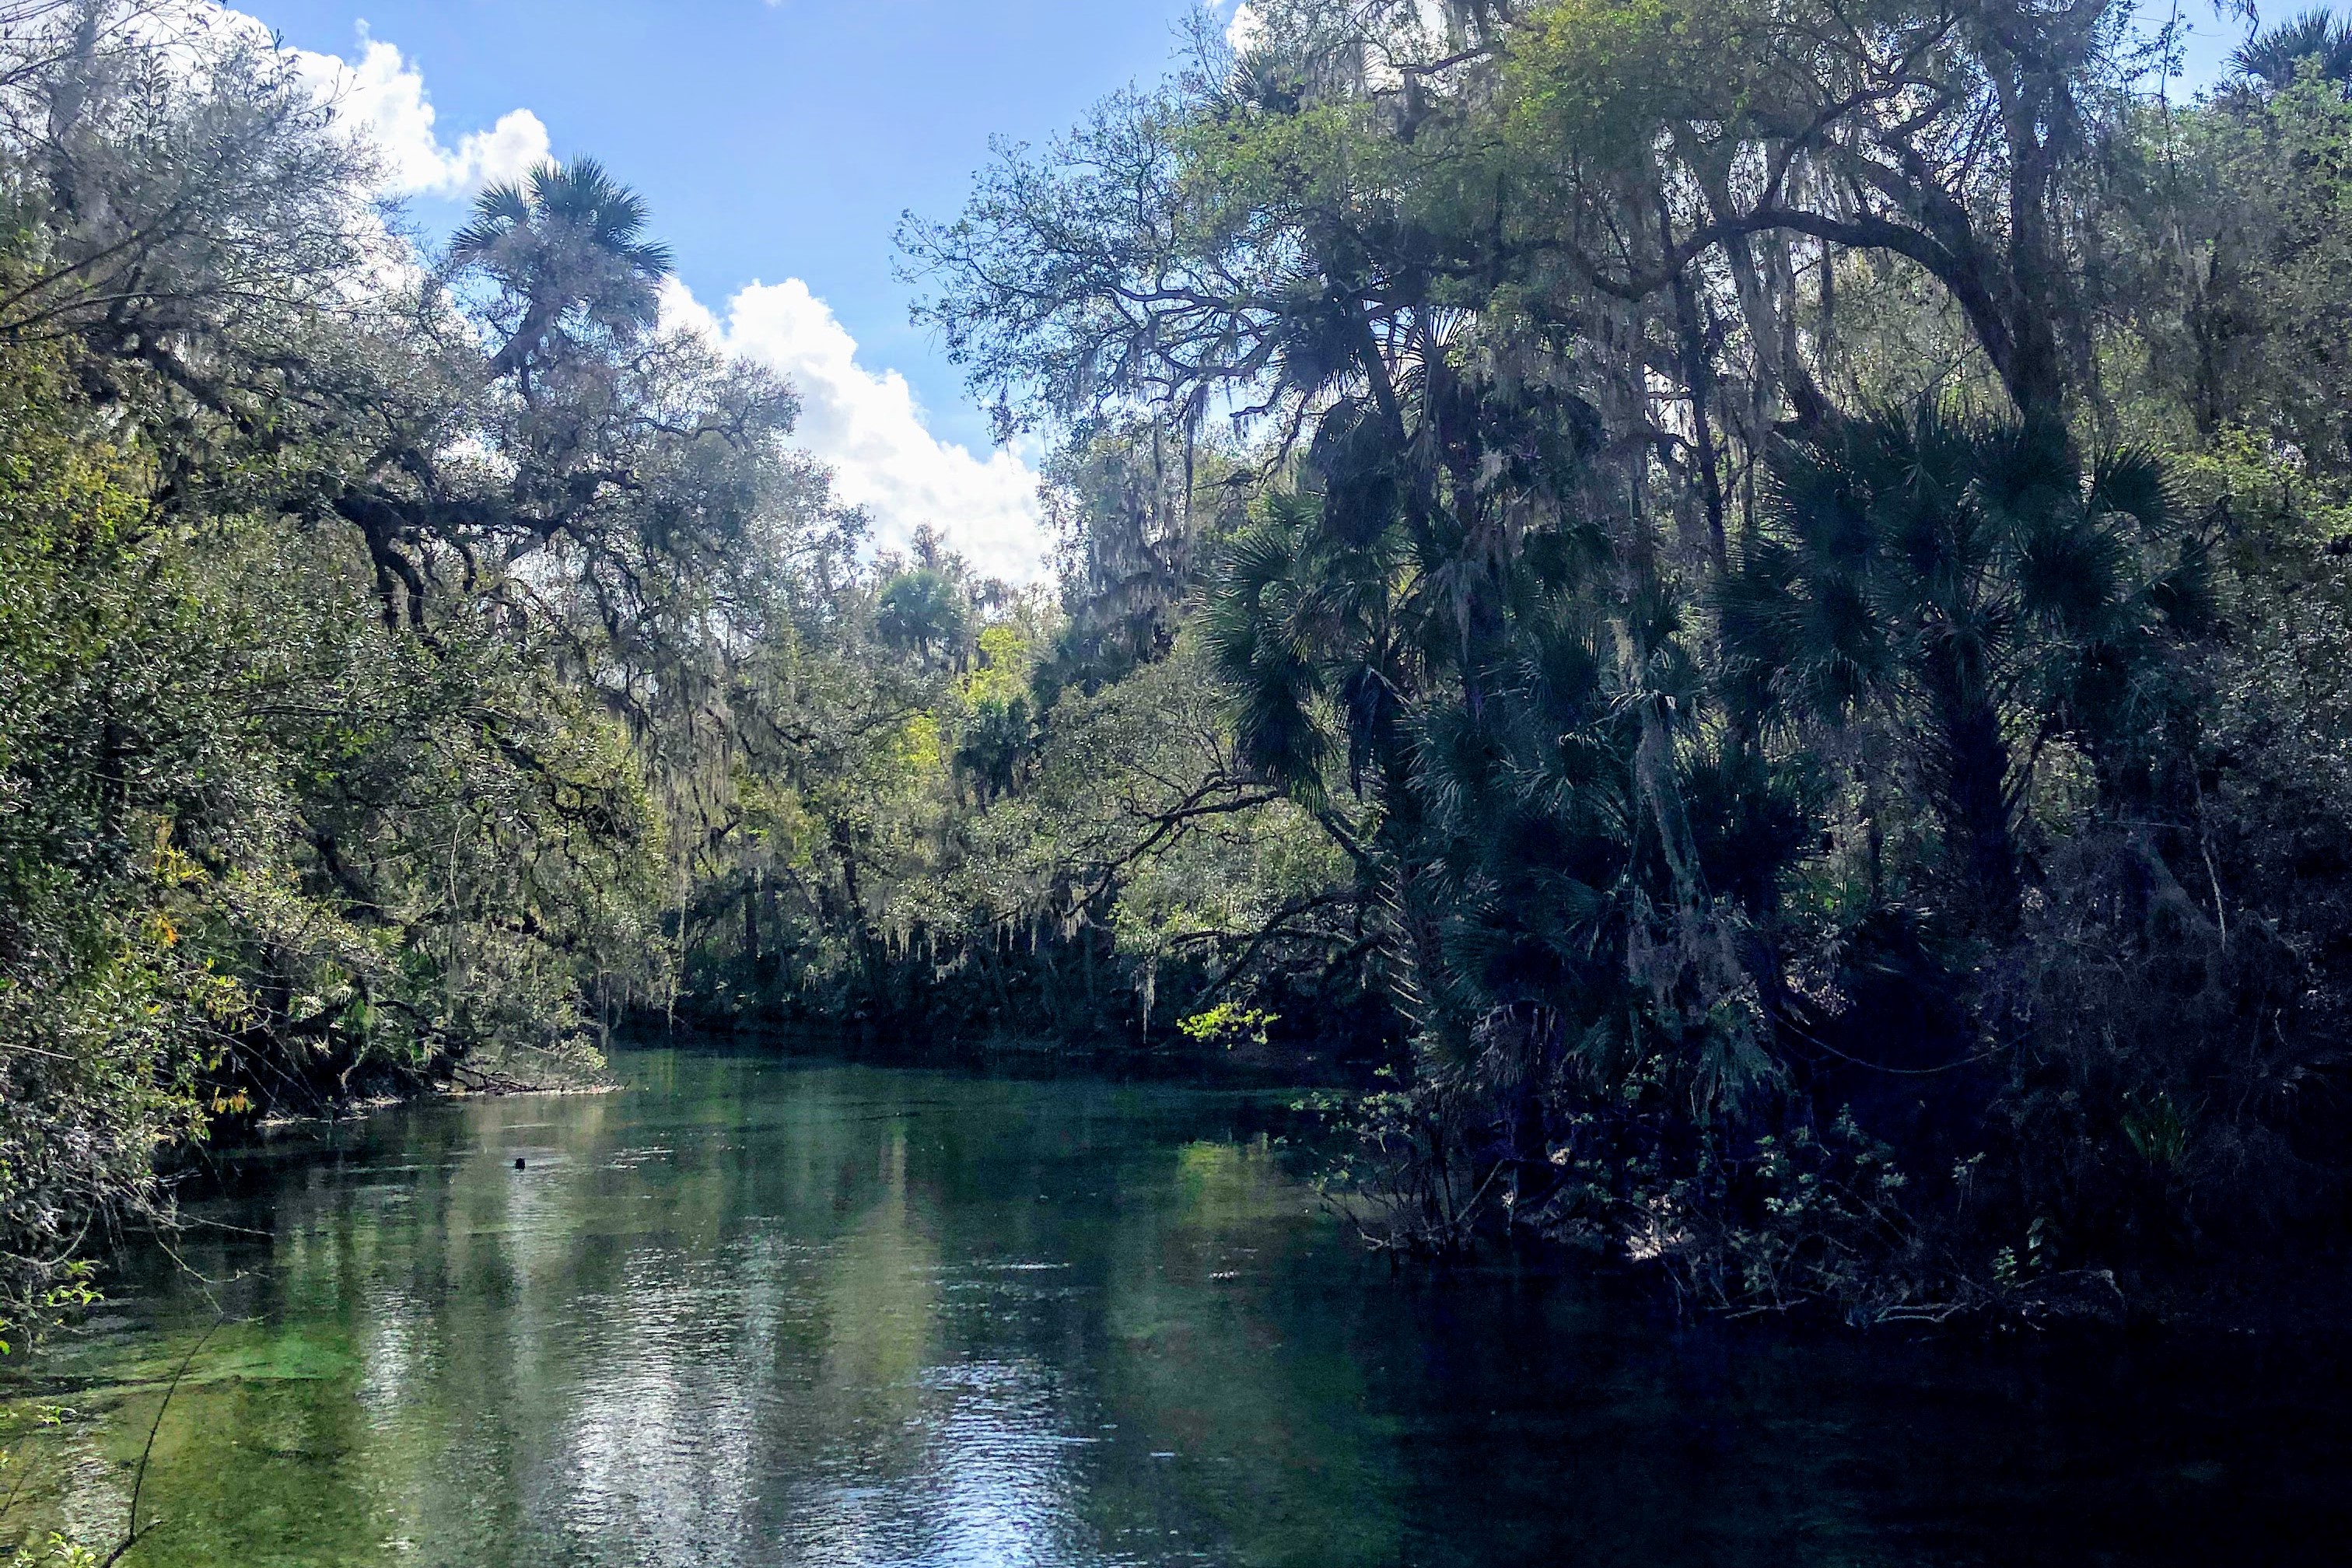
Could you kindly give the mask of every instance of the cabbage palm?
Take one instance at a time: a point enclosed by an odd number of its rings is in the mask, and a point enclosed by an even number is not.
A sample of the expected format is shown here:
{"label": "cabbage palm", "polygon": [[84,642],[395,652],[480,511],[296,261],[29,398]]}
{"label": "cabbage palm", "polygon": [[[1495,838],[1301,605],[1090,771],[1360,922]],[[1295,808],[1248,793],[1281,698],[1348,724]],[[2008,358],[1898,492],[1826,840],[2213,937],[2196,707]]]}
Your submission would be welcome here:
{"label": "cabbage palm", "polygon": [[2256,35],[2231,54],[2231,67],[2248,78],[2256,79],[2276,91],[2293,84],[2305,60],[2315,60],[2322,79],[2352,89],[2352,22],[2340,21],[2327,9],[2315,9]]}
{"label": "cabbage palm", "polygon": [[520,314],[515,329],[489,363],[494,376],[525,373],[546,360],[568,326],[624,341],[651,327],[659,318],[658,283],[673,269],[670,250],[644,237],[650,215],[641,196],[611,178],[595,160],[581,159],[567,167],[542,163],[522,183],[494,185],[477,197],[472,219],[453,238],[448,259],[454,269],[478,271],[495,283]]}
{"label": "cabbage palm", "polygon": [[1399,626],[1398,586],[1411,579],[1401,530],[1391,527],[1362,542],[1336,537],[1318,498],[1287,492],[1270,497],[1264,519],[1232,541],[1209,596],[1203,625],[1212,656],[1235,700],[1236,741],[1243,758],[1262,775],[1311,799],[1321,794],[1323,771],[1338,741],[1345,739],[1352,785],[1360,793],[1369,769],[1391,795],[1402,779],[1402,704],[1417,685],[1406,668],[1412,657]]}
{"label": "cabbage palm", "polygon": [[877,606],[877,629],[887,644],[928,660],[936,652],[951,662],[961,656],[971,637],[971,614],[961,588],[945,573],[931,566],[919,566],[891,578],[882,588]]}
{"label": "cabbage palm", "polygon": [[1946,858],[1973,917],[1998,930],[2014,915],[2021,888],[2014,823],[2029,772],[2015,752],[2066,732],[2095,748],[2131,721],[2132,671],[2152,657],[2155,637],[2188,606],[2191,553],[2177,553],[2168,572],[2158,552],[2180,548],[2158,469],[2142,454],[2112,455],[2085,476],[2061,432],[1930,409],[1913,414],[1886,410],[1772,454],[1769,527],[1739,563],[1722,596],[1725,653],[1761,717],[1808,715],[1842,725],[1874,716],[1899,736],[1944,827]]}

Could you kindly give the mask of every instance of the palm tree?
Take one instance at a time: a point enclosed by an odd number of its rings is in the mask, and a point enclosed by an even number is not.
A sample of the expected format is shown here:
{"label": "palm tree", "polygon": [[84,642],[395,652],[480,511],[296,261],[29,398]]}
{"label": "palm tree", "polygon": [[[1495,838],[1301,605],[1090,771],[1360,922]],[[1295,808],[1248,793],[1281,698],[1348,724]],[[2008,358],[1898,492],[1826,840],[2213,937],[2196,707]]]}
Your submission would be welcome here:
{"label": "palm tree", "polygon": [[[2122,670],[2146,665],[2166,624],[2180,624],[2193,553],[2179,538],[2159,471],[2144,454],[2115,454],[2085,477],[2061,432],[1930,409],[1880,412],[1808,443],[1784,443],[1771,454],[1769,529],[1746,552],[1722,594],[1721,633],[1733,674],[1761,717],[1811,715],[1842,726],[1874,716],[1899,737],[1943,825],[1947,862],[1974,918],[1996,931],[2014,918],[2021,888],[2014,826],[2027,776],[2014,752],[2067,732],[2095,748],[2136,722]],[[2159,552],[2169,544],[2177,552],[2168,571]]]}
{"label": "palm tree", "polygon": [[2352,22],[2338,21],[2327,9],[2314,9],[2252,37],[2232,54],[2231,63],[2236,70],[2277,90],[2292,86],[2305,60],[2316,59],[2321,79],[2352,89]]}
{"label": "palm tree", "polygon": [[517,326],[489,363],[493,376],[524,373],[545,361],[568,331],[594,331],[623,342],[649,328],[659,319],[658,284],[673,269],[669,248],[643,238],[650,216],[642,197],[611,178],[595,160],[581,159],[568,167],[545,163],[531,170],[522,184],[495,184],[477,197],[473,218],[454,236],[449,255],[452,269],[478,272],[494,281],[520,313]]}
{"label": "palm tree", "polygon": [[886,643],[897,648],[912,651],[928,661],[936,651],[952,663],[962,651],[970,637],[970,610],[959,584],[945,572],[934,566],[921,565],[889,579],[880,593],[876,627]]}
{"label": "palm tree", "polygon": [[[1231,540],[1209,592],[1203,621],[1207,647],[1235,702],[1236,739],[1242,759],[1262,777],[1311,799],[1322,793],[1324,767],[1337,740],[1345,740],[1351,788],[1361,794],[1369,777],[1394,812],[1406,773],[1402,706],[1421,683],[1400,625],[1399,585],[1412,580],[1410,552],[1400,529],[1391,525],[1354,539],[1334,522],[1328,500],[1295,491],[1269,496],[1263,519]],[[1339,734],[1327,731],[1327,712]]]}

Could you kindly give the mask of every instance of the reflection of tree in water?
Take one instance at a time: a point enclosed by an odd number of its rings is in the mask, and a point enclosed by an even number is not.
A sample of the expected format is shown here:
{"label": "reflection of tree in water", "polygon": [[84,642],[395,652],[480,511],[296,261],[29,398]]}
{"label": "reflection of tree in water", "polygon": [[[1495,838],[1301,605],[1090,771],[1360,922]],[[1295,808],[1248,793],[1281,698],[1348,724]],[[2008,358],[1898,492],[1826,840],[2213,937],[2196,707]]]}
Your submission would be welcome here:
{"label": "reflection of tree in water", "polygon": [[[971,1255],[995,1252],[987,1226],[975,1233],[966,1211],[941,1207],[940,1192],[970,1200],[968,1160],[985,1160],[1006,1124],[978,1125],[960,1115],[945,1127],[913,1117],[878,1123],[878,1189],[824,1262],[820,1292],[826,1332],[813,1371],[811,1429],[823,1433],[825,1450],[775,1468],[807,1476],[781,1523],[780,1542],[793,1562],[943,1561],[1013,1564],[1084,1560],[1092,1543],[1072,1533],[1069,1498],[1080,1479],[1070,1466],[1059,1392],[1049,1365],[1003,1340],[1013,1325],[989,1312],[994,1331],[974,1334],[973,1293],[995,1303],[1002,1278]],[[921,1173],[909,1178],[911,1140],[921,1137],[931,1155]]]}
{"label": "reflection of tree in water", "polygon": [[1140,1532],[1177,1531],[1188,1548],[1230,1550],[1248,1561],[1364,1563],[1398,1562],[1398,1530],[1360,1373],[1339,1339],[1320,1337],[1291,1318],[1281,1296],[1288,1272],[1309,1263],[1299,1246],[1313,1230],[1300,1222],[1306,1201],[1266,1142],[1192,1142],[1173,1150],[1168,1201],[1143,1222],[1121,1228],[1121,1258],[1105,1314],[1109,1351],[1103,1368],[1103,1401],[1122,1424],[1121,1463],[1106,1469],[1088,1503],[1110,1544],[1144,1552]]}
{"label": "reflection of tree in water", "polygon": [[272,1227],[267,1246],[219,1245],[207,1272],[254,1268],[234,1310],[288,1321],[268,1357],[207,1352],[205,1387],[185,1407],[212,1451],[208,1468],[183,1437],[162,1446],[152,1492],[206,1527],[156,1548],[162,1563],[245,1561],[265,1549],[299,1561],[605,1562],[1062,1561],[1096,1555],[1071,1524],[1075,1470],[1054,1371],[1028,1342],[999,1344],[1005,1274],[982,1268],[976,1296],[971,1260],[942,1247],[941,1201],[965,1218],[958,1241],[984,1252],[1034,1243],[1025,1226],[967,1223],[979,1190],[1034,1161],[1053,1117],[1006,1113],[1002,1090],[979,1085],[965,1101],[898,1114],[873,1075],[801,1074],[779,1095],[752,1064],[705,1063],[643,1099],[492,1101],[394,1121],[333,1162],[297,1167],[255,1212]]}
{"label": "reflection of tree in water", "polygon": [[[1612,1304],[1512,1280],[1503,1268],[1390,1279],[1315,1215],[1266,1143],[1238,1139],[1215,1097],[1087,1084],[1020,1084],[655,1056],[662,1088],[604,1100],[478,1104],[394,1117],[341,1133],[329,1152],[255,1168],[247,1194],[209,1214],[264,1233],[194,1232],[188,1250],[234,1318],[204,1350],[160,1435],[147,1497],[172,1522],[139,1548],[146,1568],[221,1564],[939,1564],[1626,1561],[2083,1561],[2104,1519],[2195,1517],[2179,1482],[2277,1500],[2282,1519],[2343,1450],[2317,1426],[2210,1433],[2163,1402],[2203,1377],[1999,1378],[1911,1366],[1886,1342],[1734,1356]],[[214,1310],[181,1276],[147,1268],[113,1326],[54,1364],[88,1414],[51,1452],[70,1482],[37,1511],[106,1537],[164,1383]],[[2261,1483],[2201,1464],[2218,1451],[2262,1455]],[[2066,1489],[2019,1485],[2064,1466]]]}
{"label": "reflection of tree in water", "polygon": [[494,1101],[390,1120],[329,1163],[296,1163],[252,1206],[272,1233],[252,1255],[218,1241],[206,1270],[223,1277],[266,1261],[234,1308],[288,1326],[237,1331],[209,1353],[187,1426],[160,1455],[153,1493],[200,1527],[156,1545],[157,1563],[246,1561],[266,1549],[303,1562],[1056,1563],[1172,1560],[1227,1542],[1309,1557],[1339,1542],[1379,1558],[1395,1538],[1363,1460],[1353,1373],[1295,1342],[1268,1292],[1306,1204],[1265,1145],[1187,1138],[1203,1116],[1181,1093],[920,1079],[843,1069],[772,1074],[755,1063],[651,1058],[659,1090],[593,1100]]}

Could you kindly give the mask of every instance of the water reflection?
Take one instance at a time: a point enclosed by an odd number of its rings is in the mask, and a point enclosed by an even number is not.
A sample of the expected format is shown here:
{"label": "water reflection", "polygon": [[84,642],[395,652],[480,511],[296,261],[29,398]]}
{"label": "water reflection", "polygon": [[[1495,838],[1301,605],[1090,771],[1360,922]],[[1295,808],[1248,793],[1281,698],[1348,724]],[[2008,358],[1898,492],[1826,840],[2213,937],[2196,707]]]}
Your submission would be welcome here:
{"label": "water reflection", "polygon": [[[1084,1083],[1027,1083],[650,1052],[625,1059],[632,1093],[428,1109],[371,1121],[331,1148],[262,1155],[208,1217],[258,1232],[207,1231],[189,1257],[234,1320],[207,1344],[160,1435],[147,1496],[171,1519],[138,1558],[150,1564],[1500,1564],[2263,1561],[2349,1524],[2339,1371],[2194,1349],[2060,1356],[1880,1342],[1809,1346],[1672,1323],[1509,1271],[1394,1279],[1339,1236],[1264,1136],[1274,1110],[1246,1096]],[[100,1533],[121,1516],[136,1453],[175,1361],[212,1316],[205,1292],[152,1258],[132,1277],[130,1308],[61,1363],[79,1418],[50,1448],[38,1515]]]}

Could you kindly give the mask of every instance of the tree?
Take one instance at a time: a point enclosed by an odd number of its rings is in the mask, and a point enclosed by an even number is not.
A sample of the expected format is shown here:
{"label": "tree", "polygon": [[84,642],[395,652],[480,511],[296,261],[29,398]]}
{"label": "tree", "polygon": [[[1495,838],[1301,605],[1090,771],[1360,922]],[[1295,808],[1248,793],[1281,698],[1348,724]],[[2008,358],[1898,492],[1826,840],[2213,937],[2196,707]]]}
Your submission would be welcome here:
{"label": "tree", "polygon": [[1229,526],[1232,462],[1225,453],[1203,453],[1194,437],[1156,421],[1097,432],[1053,456],[1042,490],[1048,521],[1056,532],[1063,609],[1067,618],[1054,653],[1039,672],[1041,704],[1049,709],[1062,689],[1074,684],[1091,690],[1166,654],[1174,640],[1180,604],[1197,583],[1205,534]]}
{"label": "tree", "polygon": [[961,586],[938,566],[921,565],[896,576],[883,585],[878,601],[877,627],[886,642],[929,659],[935,654],[950,660],[960,658],[970,636],[968,614]]}
{"label": "tree", "polygon": [[447,261],[457,272],[479,271],[499,290],[493,316],[507,325],[506,341],[488,363],[491,376],[518,375],[528,396],[533,370],[559,351],[559,335],[589,333],[624,343],[650,329],[659,318],[658,285],[672,270],[669,248],[645,237],[649,214],[641,197],[613,180],[593,159],[581,159],[568,167],[544,163],[530,171],[523,184],[493,185],[475,199],[472,219],[452,237]]}
{"label": "tree", "polygon": [[[832,503],[822,470],[782,446],[796,407],[785,388],[692,339],[652,330],[659,248],[643,242],[636,198],[592,170],[549,175],[525,195],[527,225],[467,255],[499,287],[488,301],[453,300],[404,259],[365,195],[368,160],[309,91],[294,61],[226,19],[148,31],[121,5],[62,9],[0,42],[0,163],[15,217],[0,258],[0,381],[10,408],[0,489],[0,678],[12,720],[0,756],[0,1067],[7,1081],[1,1227],[0,1320],[36,1324],[72,1291],[72,1237],[111,1216],[162,1212],[153,1164],[176,1142],[278,1110],[312,1113],[369,1093],[593,1072],[593,1041],[625,1005],[671,994],[677,945],[663,921],[724,809],[738,656],[793,614],[797,574],[856,526]],[[506,367],[468,304],[516,328],[566,287],[577,291]]]}
{"label": "tree", "polygon": [[[1694,1282],[1734,1298],[1925,1289],[1930,1212],[1995,1223],[1950,1190],[1895,1203],[1883,1157],[1945,1172],[2047,1109],[2051,1076],[2092,1069],[2053,975],[2080,932],[2163,904],[2195,878],[2219,919],[2227,879],[2205,803],[2223,764],[2206,731],[2224,628],[2211,579],[2221,551],[2256,549],[2236,493],[2174,497],[2158,458],[2117,437],[2220,446],[2244,419],[2276,462],[2319,479],[2339,462],[2330,401],[2342,93],[2305,67],[2289,89],[2235,89],[2184,110],[2141,85],[2126,10],[2107,5],[1818,7],[1596,0],[1439,7],[1269,0],[1236,52],[1208,37],[1178,81],[1110,100],[1048,151],[1002,150],[958,220],[904,230],[930,321],[1006,419],[1062,436],[1071,472],[1097,487],[1229,421],[1248,516],[1209,533],[1201,599],[1177,617],[1225,689],[1234,763],[1326,833],[1401,1037],[1399,1119],[1375,1133],[1414,1213],[1402,1233],[1454,1243],[1481,1205],[1555,1233],[1626,1226],[1641,1247],[1687,1248]],[[2120,1100],[2103,1090],[2063,1180],[2131,1146]],[[2199,1001],[2204,1017],[2285,993],[2267,958]],[[2184,1094],[2180,1057],[2137,1054],[2132,1095]],[[2042,1188],[2025,1152],[2005,1146],[2002,1205]],[[1146,569],[1152,527],[1126,520],[1110,538]],[[2116,950],[2154,965],[2166,942],[2116,928]],[[1908,1275],[1836,1261],[1909,1250]],[[1928,1093],[1881,1072],[1952,1073]]]}
{"label": "tree", "polygon": [[2291,20],[2256,34],[2231,55],[2232,68],[2276,91],[2290,88],[2307,61],[2322,80],[2352,90],[2352,23],[2340,20],[2326,8],[2314,8]]}
{"label": "tree", "polygon": [[1725,651],[1768,705],[1842,725],[1877,720],[1904,744],[1945,828],[1944,854],[1968,918],[1998,935],[2014,921],[2021,888],[2014,826],[2041,747],[2070,731],[2095,752],[2149,722],[2130,706],[2139,662],[2158,656],[2167,629],[2194,625],[2201,559],[2175,520],[2158,468],[2144,453],[2116,453],[2084,477],[2063,437],[2046,429],[1932,409],[1880,412],[1811,443],[1786,442],[1774,456],[1770,521],[1724,588]]}

